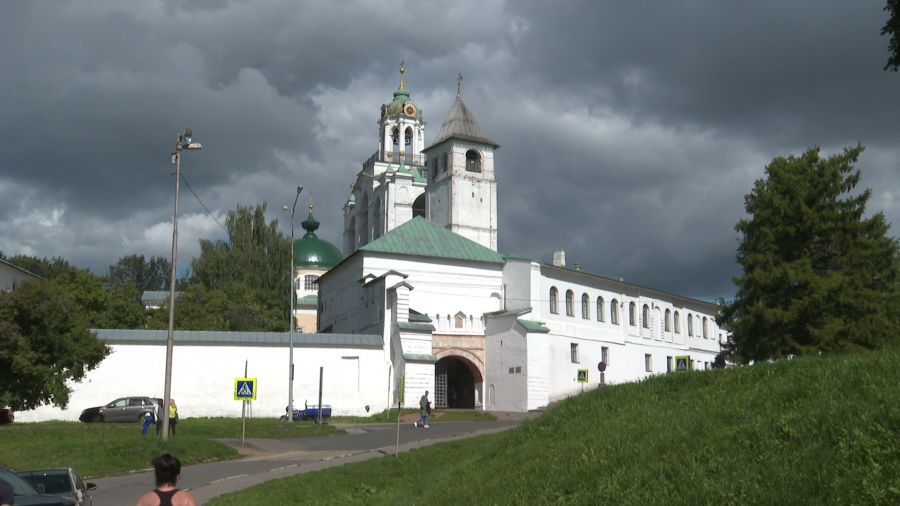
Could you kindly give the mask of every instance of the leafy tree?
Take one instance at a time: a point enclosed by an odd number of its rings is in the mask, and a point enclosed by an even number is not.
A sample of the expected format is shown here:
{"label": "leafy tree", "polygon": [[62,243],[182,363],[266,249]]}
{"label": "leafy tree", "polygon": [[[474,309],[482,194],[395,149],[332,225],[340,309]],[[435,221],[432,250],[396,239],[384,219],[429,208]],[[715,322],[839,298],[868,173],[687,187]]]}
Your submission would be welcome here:
{"label": "leafy tree", "polygon": [[38,258],[25,255],[17,255],[7,259],[1,256],[0,257],[13,264],[45,279],[51,279],[77,268],[61,257],[55,257],[51,259],[45,258]]}
{"label": "leafy tree", "polygon": [[108,348],[87,330],[88,325],[81,307],[58,286],[43,279],[24,284],[14,292],[0,293],[0,404],[8,405],[17,410],[28,410],[47,403],[62,407],[67,406],[70,390],[66,384],[68,380],[80,381],[87,371],[96,367],[108,353]]}
{"label": "leafy tree", "polygon": [[889,56],[884,69],[896,72],[900,67],[900,0],[887,0],[884,9],[891,15],[882,29],[881,34],[889,36],[888,51]]}
{"label": "leafy tree", "polygon": [[875,348],[888,341],[897,339],[900,323],[897,307],[900,266],[897,240],[887,235],[889,226],[881,212],[865,219],[865,207],[872,191],[853,193],[861,174],[854,166],[863,148],[857,146],[823,160],[819,148],[810,149],[801,155],[775,158],[766,168],[766,178],[757,180],[751,193],[745,197],[745,208],[750,217],[739,221],[735,227],[743,236],[736,254],[745,274],[734,279],[738,289],[735,300],[723,308],[718,322],[734,332],[725,350],[731,360],[743,362],[804,354],[831,353],[854,348]]}
{"label": "leafy tree", "polygon": [[137,300],[145,290],[164,290],[168,287],[171,270],[171,264],[166,258],[159,256],[154,256],[146,260],[144,255],[129,255],[119,259],[117,263],[109,266],[108,276],[111,284],[117,287],[124,287],[130,283],[137,289]]}

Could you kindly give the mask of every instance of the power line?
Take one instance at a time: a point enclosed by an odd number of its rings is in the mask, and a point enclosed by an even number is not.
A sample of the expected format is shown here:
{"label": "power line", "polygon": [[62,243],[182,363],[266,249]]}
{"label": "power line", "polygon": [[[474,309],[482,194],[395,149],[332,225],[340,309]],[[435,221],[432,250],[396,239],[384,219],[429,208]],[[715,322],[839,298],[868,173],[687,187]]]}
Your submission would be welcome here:
{"label": "power line", "polygon": [[191,186],[184,175],[184,171],[181,171],[181,178],[187,187],[203,208],[208,216],[225,232],[226,236],[228,235],[228,231],[216,218],[200,198]]}

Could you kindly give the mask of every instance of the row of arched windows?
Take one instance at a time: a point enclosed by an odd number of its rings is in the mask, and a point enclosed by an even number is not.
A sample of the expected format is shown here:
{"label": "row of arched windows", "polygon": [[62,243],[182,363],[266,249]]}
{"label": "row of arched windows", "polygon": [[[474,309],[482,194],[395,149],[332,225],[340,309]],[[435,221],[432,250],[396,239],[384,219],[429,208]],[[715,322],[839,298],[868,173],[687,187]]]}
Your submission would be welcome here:
{"label": "row of arched windows", "polygon": [[[688,336],[709,338],[708,321],[707,316],[702,317],[688,313],[687,318]],[[679,311],[673,311],[665,309],[664,331],[681,334]],[[606,306],[603,296],[597,296],[595,304],[596,321],[604,322],[606,318],[605,310]],[[581,297],[581,319],[590,319],[591,303],[590,295],[583,293]],[[555,286],[550,288],[550,313],[559,314],[558,300],[559,296],[559,290]],[[618,325],[619,321],[618,311],[619,303],[616,299],[612,299],[609,304],[609,316],[611,324]],[[567,316],[574,316],[574,294],[573,290],[567,290],[565,296],[565,308]],[[650,329],[650,306],[643,303],[641,315],[641,327]],[[628,322],[630,326],[637,326],[637,306],[635,302],[630,302],[628,312]],[[695,334],[694,320],[697,320],[697,324],[702,326],[702,334]]]}

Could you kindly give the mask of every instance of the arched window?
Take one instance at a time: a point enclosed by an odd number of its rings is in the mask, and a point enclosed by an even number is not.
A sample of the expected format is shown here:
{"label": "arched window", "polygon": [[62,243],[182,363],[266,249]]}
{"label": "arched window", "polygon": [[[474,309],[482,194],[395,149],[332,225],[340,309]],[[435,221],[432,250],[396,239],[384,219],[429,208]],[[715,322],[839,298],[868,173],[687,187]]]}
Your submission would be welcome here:
{"label": "arched window", "polygon": [[668,309],[666,309],[665,314],[664,328],[665,332],[671,332],[671,311]]}
{"label": "arched window", "polygon": [[416,198],[413,204],[412,209],[412,213],[413,217],[419,216],[425,218],[427,213],[427,198],[425,193]]}
{"label": "arched window", "polygon": [[481,157],[480,153],[476,150],[468,150],[466,153],[466,170],[472,172],[481,172]]}
{"label": "arched window", "polygon": [[405,139],[405,145],[410,145],[413,137],[413,132],[410,126],[405,129],[404,135]]}
{"label": "arched window", "polygon": [[678,311],[674,311],[674,333],[679,334],[681,333],[680,328],[680,316]]}
{"label": "arched window", "polygon": [[598,296],[596,304],[597,320],[602,322],[605,321],[604,311],[605,311],[604,303],[604,299]]}
{"label": "arched window", "polygon": [[566,312],[567,316],[574,316],[574,294],[572,290],[567,290],[566,295]]}
{"label": "arched window", "polygon": [[399,130],[397,127],[393,127],[391,135],[394,146],[399,144]]}
{"label": "arched window", "polygon": [[584,293],[582,296],[582,319],[589,319],[590,317],[589,310],[590,302],[588,294]]}
{"label": "arched window", "polygon": [[702,336],[704,339],[708,338],[708,322],[707,317],[703,317],[702,322]]}
{"label": "arched window", "polygon": [[307,291],[316,291],[318,288],[317,281],[320,276],[314,275],[304,275],[304,289]]}
{"label": "arched window", "polygon": [[688,314],[687,319],[688,336],[693,336],[693,318],[691,314]]}
{"label": "arched window", "polygon": [[551,287],[550,292],[550,312],[553,314],[558,314],[558,289],[555,287]]}
{"label": "arched window", "polygon": [[633,301],[629,305],[629,325],[634,326],[636,326],[636,305]]}
{"label": "arched window", "polygon": [[650,323],[649,321],[650,319],[649,305],[644,304],[642,308],[642,326],[649,329]]}
{"label": "arched window", "polygon": [[612,299],[610,306],[610,322],[615,325],[619,325],[618,310],[618,303],[616,299]]}

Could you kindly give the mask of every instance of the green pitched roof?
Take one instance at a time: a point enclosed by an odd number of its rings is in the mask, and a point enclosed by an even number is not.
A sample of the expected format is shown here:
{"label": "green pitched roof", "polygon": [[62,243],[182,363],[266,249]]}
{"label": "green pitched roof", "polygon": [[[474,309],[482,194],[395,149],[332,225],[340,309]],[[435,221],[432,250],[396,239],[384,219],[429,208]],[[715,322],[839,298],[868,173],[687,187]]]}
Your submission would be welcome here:
{"label": "green pitched roof", "polygon": [[436,226],[424,218],[416,217],[411,220],[392,230],[380,238],[363,246],[359,249],[364,251],[412,255],[427,257],[467,260],[503,264],[504,260],[500,254],[475,242],[450,231]]}

